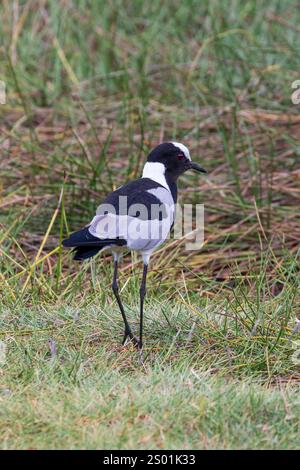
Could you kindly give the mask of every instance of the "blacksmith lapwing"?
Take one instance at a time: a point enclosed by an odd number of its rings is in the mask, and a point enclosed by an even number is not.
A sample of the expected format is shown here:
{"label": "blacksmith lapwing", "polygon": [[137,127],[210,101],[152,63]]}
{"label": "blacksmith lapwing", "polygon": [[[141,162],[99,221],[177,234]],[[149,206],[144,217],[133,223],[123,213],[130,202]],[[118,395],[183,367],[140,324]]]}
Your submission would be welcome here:
{"label": "blacksmith lapwing", "polygon": [[[207,173],[199,164],[191,161],[189,150],[183,144],[175,142],[166,142],[160,144],[150,152],[143,170],[142,177],[130,182],[110,193],[98,208],[95,216],[87,227],[70,235],[70,237],[62,241],[65,247],[72,247],[75,254],[73,259],[82,261],[89,258],[104,250],[111,249],[114,259],[114,270],[112,288],[125,324],[125,330],[123,344],[129,339],[141,349],[143,344],[143,317],[144,299],[146,291],[146,279],[149,260],[153,251],[166,240],[174,221],[174,212],[177,199],[177,178],[186,171],[192,169],[202,173]],[[123,250],[135,250],[141,254],[143,262],[143,272],[140,290],[140,336],[138,341],[134,336],[129,325],[119,294],[117,270],[119,257]]]}

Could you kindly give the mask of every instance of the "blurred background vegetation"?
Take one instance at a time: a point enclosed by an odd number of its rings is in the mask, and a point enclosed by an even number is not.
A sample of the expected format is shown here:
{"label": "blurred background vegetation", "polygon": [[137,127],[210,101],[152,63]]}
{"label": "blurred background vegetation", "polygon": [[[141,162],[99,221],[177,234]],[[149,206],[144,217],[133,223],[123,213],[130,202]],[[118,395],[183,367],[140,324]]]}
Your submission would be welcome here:
{"label": "blurred background vegetation", "polygon": [[[30,367],[39,368],[42,376],[55,372],[59,384],[80,369],[80,381],[91,375],[77,356],[94,357],[93,367],[121,368],[124,373],[137,367],[132,351],[110,348],[122,325],[117,309],[108,291],[111,281],[111,266],[102,257],[80,268],[60,246],[61,238],[87,223],[104,195],[121,184],[140,175],[147,152],[160,141],[173,139],[187,144],[193,158],[209,171],[208,177],[185,175],[180,182],[180,202],[205,203],[205,245],[200,251],[185,251],[185,239],[167,242],[154,256],[150,278],[146,330],[149,363],[184,367],[209,368],[222,375],[259,377],[266,384],[299,382],[298,365],[292,362],[293,342],[298,337],[299,293],[300,186],[299,155],[300,120],[299,107],[291,102],[292,82],[299,79],[300,23],[299,5],[294,1],[218,1],[176,0],[163,2],[82,0],[2,0],[0,7],[0,79],[6,83],[7,101],[0,108],[0,291],[4,338],[11,338],[9,371],[4,390],[13,388],[16,380],[27,385],[33,381]],[[123,296],[133,319],[137,321],[137,300],[140,266],[135,257],[126,256],[122,269]],[[63,349],[64,365],[48,344],[49,335]],[[45,370],[45,359],[54,353],[55,367]],[[266,446],[289,445],[278,439],[267,441]],[[227,446],[215,437],[210,446]],[[103,365],[103,353],[111,358]],[[195,441],[186,440],[186,446],[195,445]],[[183,422],[181,432],[187,432]]]}

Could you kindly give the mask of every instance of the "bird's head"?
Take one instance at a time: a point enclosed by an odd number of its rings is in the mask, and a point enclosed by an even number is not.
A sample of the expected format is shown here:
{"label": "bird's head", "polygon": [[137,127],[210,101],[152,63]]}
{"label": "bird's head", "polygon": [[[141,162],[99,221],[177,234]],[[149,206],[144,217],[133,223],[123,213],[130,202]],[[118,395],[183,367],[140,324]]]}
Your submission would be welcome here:
{"label": "bird's head", "polygon": [[188,148],[183,144],[176,142],[166,142],[160,144],[152,150],[148,156],[146,165],[156,164],[155,166],[158,172],[161,168],[171,179],[176,181],[179,176],[188,170],[194,170],[203,173],[207,173],[205,169],[195,162],[192,162]]}

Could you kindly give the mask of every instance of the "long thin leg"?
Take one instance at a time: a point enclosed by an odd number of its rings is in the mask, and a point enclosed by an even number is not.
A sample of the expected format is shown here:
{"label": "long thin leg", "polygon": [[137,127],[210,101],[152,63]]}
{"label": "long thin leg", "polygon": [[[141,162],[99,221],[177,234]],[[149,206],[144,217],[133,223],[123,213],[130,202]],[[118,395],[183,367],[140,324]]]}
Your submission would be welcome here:
{"label": "long thin leg", "polygon": [[146,280],[147,276],[148,264],[144,263],[142,281],[141,280],[140,293],[140,332],[139,345],[138,345],[140,350],[142,350],[143,344],[143,316],[144,300],[146,292]]}
{"label": "long thin leg", "polygon": [[114,294],[118,304],[124,323],[125,327],[124,338],[122,343],[123,345],[126,341],[128,337],[135,342],[136,342],[136,340],[132,332],[126,317],[126,315],[119,295],[118,278],[117,274],[118,270],[118,261],[116,258],[114,261],[114,270],[112,288]]}

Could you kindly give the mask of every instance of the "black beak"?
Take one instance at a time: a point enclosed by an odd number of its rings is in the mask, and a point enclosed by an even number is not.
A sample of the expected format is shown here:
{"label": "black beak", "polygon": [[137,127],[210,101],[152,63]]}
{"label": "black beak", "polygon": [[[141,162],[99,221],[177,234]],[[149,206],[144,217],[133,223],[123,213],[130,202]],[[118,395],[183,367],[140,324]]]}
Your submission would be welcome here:
{"label": "black beak", "polygon": [[205,173],[206,175],[207,171],[198,164],[194,162],[190,162],[189,170],[190,169],[192,169],[197,171],[201,173]]}

